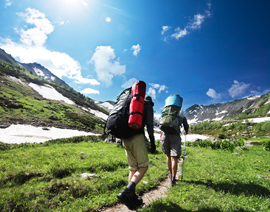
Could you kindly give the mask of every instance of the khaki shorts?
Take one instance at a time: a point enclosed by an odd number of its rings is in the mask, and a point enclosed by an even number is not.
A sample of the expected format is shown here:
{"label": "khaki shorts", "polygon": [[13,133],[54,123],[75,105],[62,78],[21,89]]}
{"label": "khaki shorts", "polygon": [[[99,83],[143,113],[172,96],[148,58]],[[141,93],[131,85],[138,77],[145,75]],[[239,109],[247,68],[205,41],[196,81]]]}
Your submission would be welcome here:
{"label": "khaki shorts", "polygon": [[181,155],[181,138],[179,134],[166,134],[165,136],[164,132],[161,137],[161,142],[163,153],[174,157],[180,157]]}
{"label": "khaki shorts", "polygon": [[126,154],[129,167],[130,170],[137,170],[140,168],[144,167],[148,167],[150,163],[149,161],[147,148],[146,143],[146,139],[144,134],[137,134],[127,139],[123,139],[123,145],[126,151]]}

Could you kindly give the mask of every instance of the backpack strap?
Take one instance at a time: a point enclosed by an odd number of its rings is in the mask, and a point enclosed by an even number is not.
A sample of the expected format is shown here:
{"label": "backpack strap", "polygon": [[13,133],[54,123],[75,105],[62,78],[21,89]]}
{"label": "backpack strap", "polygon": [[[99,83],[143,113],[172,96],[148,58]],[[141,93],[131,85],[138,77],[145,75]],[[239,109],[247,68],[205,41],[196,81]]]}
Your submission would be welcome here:
{"label": "backpack strap", "polygon": [[137,97],[136,100],[139,101],[140,97],[143,97],[144,99],[144,95],[142,95],[138,93],[134,94],[131,96],[134,97],[132,96]]}
{"label": "backpack strap", "polygon": [[140,112],[136,111],[129,113],[129,115],[135,114],[139,114],[143,116],[144,115]]}

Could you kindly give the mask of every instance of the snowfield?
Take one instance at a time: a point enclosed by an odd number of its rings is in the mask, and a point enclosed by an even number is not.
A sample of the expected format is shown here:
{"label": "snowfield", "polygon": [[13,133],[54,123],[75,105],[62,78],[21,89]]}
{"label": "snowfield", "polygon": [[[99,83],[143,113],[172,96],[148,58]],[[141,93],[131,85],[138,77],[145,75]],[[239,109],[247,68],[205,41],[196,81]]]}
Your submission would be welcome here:
{"label": "snowfield", "polygon": [[68,104],[74,105],[75,103],[69,99],[65,97],[57,91],[52,87],[50,85],[42,86],[32,83],[30,83],[29,86],[33,88],[36,91],[44,98],[53,100],[62,101],[63,101]]}
{"label": "snowfield", "polygon": [[[50,128],[36,127],[29,125],[12,125],[7,128],[3,129],[0,129],[0,142],[8,143],[10,144],[14,143],[18,144],[25,143],[42,143],[49,140],[61,138],[68,138],[76,136],[84,136],[93,135],[97,136],[101,134],[96,134],[82,131],[67,129],[63,129],[52,127]],[[209,137],[201,135],[189,134],[186,137],[187,141],[191,141],[192,142],[198,139],[204,140],[209,139]],[[160,138],[160,133],[159,132],[155,133],[155,140],[161,139]],[[182,141],[185,141],[185,135],[181,135]],[[148,137],[148,133],[146,133],[147,138]]]}
{"label": "snowfield", "polygon": [[270,121],[270,117],[262,117],[260,118],[256,118],[248,119],[248,121],[255,123],[265,122],[266,121]]}
{"label": "snowfield", "polygon": [[[29,86],[31,87],[40,94],[43,98],[60,101],[64,101],[66,103],[71,105],[75,105],[75,103],[69,99],[65,97],[60,93],[57,91],[52,87],[50,85],[42,86],[32,83],[30,83]],[[99,111],[93,110],[89,108],[81,108],[105,120],[107,119],[107,115]]]}
{"label": "snowfield", "polygon": [[45,130],[41,127],[36,127],[29,125],[12,125],[7,128],[4,129],[0,129],[0,141],[6,143],[18,143],[16,144],[25,143],[42,143],[49,140],[61,138],[67,138],[77,136],[100,135],[87,132],[75,130],[67,129],[62,129],[53,127],[49,128],[46,127],[47,130]]}

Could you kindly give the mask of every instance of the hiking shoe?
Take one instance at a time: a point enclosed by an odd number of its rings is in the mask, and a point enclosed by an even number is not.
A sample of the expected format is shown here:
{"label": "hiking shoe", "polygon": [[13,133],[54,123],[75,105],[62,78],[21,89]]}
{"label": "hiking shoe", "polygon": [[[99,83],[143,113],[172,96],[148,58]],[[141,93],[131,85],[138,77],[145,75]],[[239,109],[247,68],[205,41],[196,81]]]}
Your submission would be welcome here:
{"label": "hiking shoe", "polygon": [[178,180],[172,180],[171,182],[171,186],[175,186],[177,184],[176,181]]}
{"label": "hiking shoe", "polygon": [[135,209],[139,206],[143,204],[142,198],[138,198],[138,197],[135,193],[135,191],[132,192],[130,189],[126,188],[122,191],[122,192],[117,195],[117,198],[127,206],[130,210],[134,210]]}

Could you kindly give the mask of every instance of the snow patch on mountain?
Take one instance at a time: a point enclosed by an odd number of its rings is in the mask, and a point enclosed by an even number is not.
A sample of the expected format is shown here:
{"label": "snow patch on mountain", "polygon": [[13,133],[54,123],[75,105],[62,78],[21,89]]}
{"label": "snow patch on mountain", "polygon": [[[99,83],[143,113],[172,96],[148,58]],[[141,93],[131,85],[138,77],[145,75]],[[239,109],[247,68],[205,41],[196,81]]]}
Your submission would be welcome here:
{"label": "snow patch on mountain", "polygon": [[196,115],[193,119],[189,119],[188,122],[190,124],[194,124],[198,123],[198,119]]}
{"label": "snow patch on mountain", "polygon": [[82,109],[90,113],[95,115],[96,116],[105,120],[107,120],[108,117],[109,116],[99,111],[91,109],[92,108],[87,108],[83,107],[80,109]]}
{"label": "snow patch on mountain", "polygon": [[220,121],[225,117],[223,116],[219,117],[217,117],[211,120],[216,121]]}
{"label": "snow patch on mountain", "polygon": [[217,116],[221,114],[225,114],[229,112],[225,110],[224,110],[220,112],[219,113],[217,109],[215,116],[216,115]]}
{"label": "snow patch on mountain", "polygon": [[270,121],[270,117],[262,117],[260,118],[254,118],[248,119],[249,122],[258,123],[265,122],[266,121]]}
{"label": "snow patch on mountain", "polygon": [[45,75],[42,70],[39,69],[35,67],[33,68],[36,74],[41,77],[44,77]]}
{"label": "snow patch on mountain", "polygon": [[108,102],[104,102],[99,104],[100,106],[109,110],[112,110],[113,109],[113,105]]}
{"label": "snow patch on mountain", "polygon": [[42,86],[32,83],[30,83],[29,86],[39,93],[43,98],[54,100],[61,101],[63,101],[68,104],[74,105],[75,103],[69,99],[65,97],[57,91],[52,87],[50,85]]}
{"label": "snow patch on mountain", "polygon": [[247,99],[249,100],[253,100],[259,98],[261,96],[257,96],[253,95],[252,96],[248,96]]}
{"label": "snow patch on mountain", "polygon": [[22,80],[12,76],[8,76],[9,78],[18,84],[20,84],[24,86],[26,86],[26,84],[25,83],[21,81]]}

